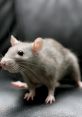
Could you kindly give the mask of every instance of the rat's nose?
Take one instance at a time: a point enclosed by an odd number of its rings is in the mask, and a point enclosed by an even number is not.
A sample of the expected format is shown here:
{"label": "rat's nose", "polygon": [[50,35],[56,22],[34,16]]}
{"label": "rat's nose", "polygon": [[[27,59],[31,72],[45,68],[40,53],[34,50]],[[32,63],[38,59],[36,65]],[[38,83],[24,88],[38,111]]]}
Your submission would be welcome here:
{"label": "rat's nose", "polygon": [[6,66],[6,61],[1,61],[0,63],[0,67],[5,68]]}
{"label": "rat's nose", "polygon": [[12,64],[12,60],[11,59],[3,58],[2,59],[0,63],[1,68],[5,69],[10,68],[11,68]]}
{"label": "rat's nose", "polygon": [[0,66],[4,69],[10,65],[10,60],[6,58],[7,59],[3,58],[2,59],[0,63]]}

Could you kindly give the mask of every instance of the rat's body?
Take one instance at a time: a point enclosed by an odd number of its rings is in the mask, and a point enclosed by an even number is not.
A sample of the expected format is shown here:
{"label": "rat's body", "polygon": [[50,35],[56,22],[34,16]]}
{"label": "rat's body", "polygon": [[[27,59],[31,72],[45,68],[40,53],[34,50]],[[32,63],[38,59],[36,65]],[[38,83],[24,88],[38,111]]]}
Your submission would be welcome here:
{"label": "rat's body", "polygon": [[46,103],[52,103],[54,100],[55,102],[54,93],[56,86],[57,82],[62,79],[65,74],[71,72],[69,73],[73,76],[72,77],[76,82],[79,87],[81,87],[82,86],[80,72],[79,68],[78,61],[75,55],[56,41],[52,39],[46,39],[38,38],[32,43],[25,42],[27,43],[17,41],[17,40],[12,37],[13,38],[11,41],[12,46],[8,51],[3,58],[2,57],[1,64],[2,68],[9,71],[10,72],[15,72],[13,73],[19,72],[21,73],[24,79],[25,83],[27,83],[30,92],[25,94],[25,99],[26,97],[28,101],[30,97],[32,100],[35,95],[35,88],[39,85],[45,85],[48,89],[48,95],[46,99]]}

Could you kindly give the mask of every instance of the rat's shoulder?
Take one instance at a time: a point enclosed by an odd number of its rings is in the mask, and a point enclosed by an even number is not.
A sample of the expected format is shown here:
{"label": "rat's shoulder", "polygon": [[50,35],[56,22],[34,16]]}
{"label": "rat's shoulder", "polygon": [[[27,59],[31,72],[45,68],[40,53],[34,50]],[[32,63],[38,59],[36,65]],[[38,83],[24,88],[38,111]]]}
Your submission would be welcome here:
{"label": "rat's shoulder", "polygon": [[51,46],[57,48],[59,48],[64,49],[65,48],[60,42],[53,38],[44,38],[44,44],[50,47]]}

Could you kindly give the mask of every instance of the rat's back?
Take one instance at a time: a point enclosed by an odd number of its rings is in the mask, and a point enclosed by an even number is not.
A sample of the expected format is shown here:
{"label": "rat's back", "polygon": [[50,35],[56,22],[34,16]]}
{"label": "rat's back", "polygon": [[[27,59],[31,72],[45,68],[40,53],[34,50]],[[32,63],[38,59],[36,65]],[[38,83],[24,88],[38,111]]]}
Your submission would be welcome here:
{"label": "rat's back", "polygon": [[[51,57],[55,57],[58,56],[56,57],[60,56],[64,56],[66,53],[67,52],[69,51],[64,47],[63,46],[63,45],[58,42],[54,39],[48,38],[46,38],[42,41],[44,42],[43,45],[42,52],[46,54],[46,58],[47,57],[53,58]],[[47,56],[47,55],[48,55],[49,56]]]}
{"label": "rat's back", "polygon": [[66,71],[70,71],[69,68],[69,67],[71,63],[70,60],[71,62],[72,57],[70,57],[71,55],[75,57],[71,51],[67,49],[61,44],[55,40],[50,38],[45,38],[43,41],[43,47],[40,53],[39,54],[39,59],[42,65],[43,64],[45,67],[46,72],[49,76],[50,74],[52,75],[56,78],[57,76],[57,79],[61,79],[63,76],[64,75],[68,72]]}

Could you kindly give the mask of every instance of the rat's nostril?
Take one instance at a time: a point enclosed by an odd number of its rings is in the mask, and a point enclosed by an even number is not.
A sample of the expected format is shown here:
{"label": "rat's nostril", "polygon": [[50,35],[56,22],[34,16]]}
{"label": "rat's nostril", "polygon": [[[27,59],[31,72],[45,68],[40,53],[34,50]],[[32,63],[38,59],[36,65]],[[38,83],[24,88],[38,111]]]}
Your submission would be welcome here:
{"label": "rat's nostril", "polygon": [[0,63],[0,65],[2,68],[6,66],[6,62],[4,61]]}
{"label": "rat's nostril", "polygon": [[10,68],[12,64],[12,60],[8,59],[4,60],[6,59],[2,59],[0,63],[0,65],[3,69]]}

